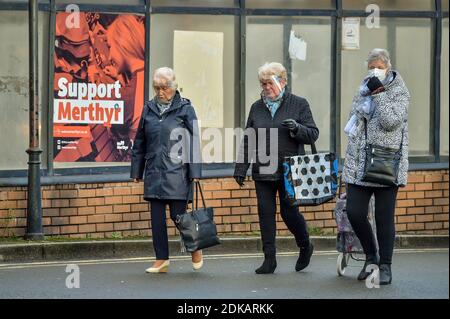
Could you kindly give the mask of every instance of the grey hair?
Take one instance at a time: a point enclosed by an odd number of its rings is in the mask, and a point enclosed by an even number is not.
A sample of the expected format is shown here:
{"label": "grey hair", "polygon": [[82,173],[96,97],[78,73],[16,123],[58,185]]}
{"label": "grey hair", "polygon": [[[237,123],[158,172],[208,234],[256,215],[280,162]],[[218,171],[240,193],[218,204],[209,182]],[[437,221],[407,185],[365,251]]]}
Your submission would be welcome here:
{"label": "grey hair", "polygon": [[379,60],[383,62],[390,70],[391,67],[390,56],[389,52],[385,49],[380,48],[376,48],[369,52],[369,53],[368,57],[366,61],[366,65],[368,65],[370,62]]}
{"label": "grey hair", "polygon": [[277,76],[282,79],[287,80],[287,72],[285,68],[281,63],[275,62],[266,62],[265,64],[258,68],[258,79],[261,80],[270,78],[273,75]]}
{"label": "grey hair", "polygon": [[163,67],[156,69],[153,75],[153,83],[157,80],[165,80],[169,86],[173,88],[173,89],[177,89],[178,87],[178,83],[177,83],[175,74],[174,70],[168,67]]}

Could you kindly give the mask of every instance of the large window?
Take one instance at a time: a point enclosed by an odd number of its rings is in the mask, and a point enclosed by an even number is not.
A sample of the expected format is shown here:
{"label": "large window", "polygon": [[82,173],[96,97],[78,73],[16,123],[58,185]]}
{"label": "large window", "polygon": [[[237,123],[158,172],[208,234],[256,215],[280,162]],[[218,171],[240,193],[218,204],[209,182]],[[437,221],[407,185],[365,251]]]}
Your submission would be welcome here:
{"label": "large window", "polygon": [[[397,70],[403,78],[411,95],[411,100],[409,108],[409,144],[410,156],[417,156],[430,155],[430,99],[432,36],[431,19],[418,19],[382,18],[379,28],[368,29],[365,25],[365,21],[361,18],[360,35],[360,50],[343,50],[342,55],[341,128],[345,126],[351,106],[352,99],[361,81],[367,72],[365,61],[370,50],[374,48],[387,48],[390,52],[393,69]],[[344,155],[347,142],[347,136],[342,134],[341,151]]]}
{"label": "large window", "polygon": [[[246,116],[248,114],[251,104],[260,97],[261,90],[257,76],[257,70],[264,62],[281,62],[288,68],[290,84],[289,85],[293,94],[306,98],[309,103],[316,123],[320,131],[320,136],[316,146],[320,150],[330,150],[330,113],[331,103],[330,99],[331,83],[331,18],[296,17],[276,17],[247,17],[247,30],[246,45],[247,49],[246,68]],[[292,30],[307,43],[306,60],[289,59],[286,55],[286,49],[289,45],[289,35]]]}
{"label": "large window", "polygon": [[[29,63],[28,40],[28,13],[24,11],[0,11],[0,39],[1,43],[0,50],[0,125],[1,130],[0,139],[0,147],[2,151],[0,158],[0,170],[6,170],[23,169],[27,167],[28,155],[25,151],[29,148],[29,96],[28,67]],[[39,42],[39,70],[40,118],[41,122],[40,129],[40,140],[43,151],[41,158],[43,167],[47,166],[47,154],[46,132],[47,115],[45,106],[48,100],[47,84],[48,80],[47,76],[48,36],[44,30],[48,30],[48,14],[40,12],[38,16],[39,26],[38,32]]]}
{"label": "large window", "polygon": [[[236,127],[235,114],[235,107],[239,92],[236,88],[236,74],[237,39],[235,31],[236,17],[232,16],[184,15],[154,14],[151,21],[152,29],[150,59],[150,72],[153,73],[155,69],[164,66],[173,67],[176,73],[180,92],[184,96],[190,99],[195,108],[203,130],[210,129],[203,132],[202,146],[208,145],[214,139],[222,138],[220,145],[229,145],[229,148],[217,148],[208,153],[204,161],[209,162],[233,162],[235,157],[232,137],[225,141],[225,128],[232,128]],[[155,94],[151,90],[150,97]]]}

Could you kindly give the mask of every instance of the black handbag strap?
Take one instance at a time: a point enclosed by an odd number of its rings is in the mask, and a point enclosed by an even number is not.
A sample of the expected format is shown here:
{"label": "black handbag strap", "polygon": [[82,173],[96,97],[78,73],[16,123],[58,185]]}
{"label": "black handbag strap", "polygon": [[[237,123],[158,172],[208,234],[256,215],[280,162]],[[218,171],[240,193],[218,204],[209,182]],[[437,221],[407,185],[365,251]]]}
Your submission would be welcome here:
{"label": "black handbag strap", "polygon": [[206,205],[200,182],[198,181],[196,182],[191,182],[186,202],[186,207],[187,207],[189,202],[189,198],[191,194],[192,188],[192,183],[196,184],[195,185],[195,207],[194,204],[194,199],[193,202],[193,208],[194,210],[198,209],[198,192],[200,189],[200,194],[204,208],[206,208]]}
{"label": "black handbag strap", "polygon": [[[311,151],[312,153],[310,154],[316,154],[318,153],[314,142],[308,145],[312,146],[311,147]],[[304,144],[299,144],[298,147],[298,155],[301,154],[301,146]]]}

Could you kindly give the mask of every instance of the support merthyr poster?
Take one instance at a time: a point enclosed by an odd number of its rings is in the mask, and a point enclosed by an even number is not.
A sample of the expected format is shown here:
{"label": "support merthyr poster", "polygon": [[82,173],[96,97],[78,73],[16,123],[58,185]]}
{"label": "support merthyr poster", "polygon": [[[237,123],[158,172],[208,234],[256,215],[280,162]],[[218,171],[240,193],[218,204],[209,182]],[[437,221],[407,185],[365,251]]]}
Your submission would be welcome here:
{"label": "support merthyr poster", "polygon": [[55,162],[129,162],[131,158],[131,150],[138,126],[143,107],[144,91],[145,19],[141,15],[90,13],[85,12],[71,13],[60,12],[56,16],[54,56],[53,148]]}

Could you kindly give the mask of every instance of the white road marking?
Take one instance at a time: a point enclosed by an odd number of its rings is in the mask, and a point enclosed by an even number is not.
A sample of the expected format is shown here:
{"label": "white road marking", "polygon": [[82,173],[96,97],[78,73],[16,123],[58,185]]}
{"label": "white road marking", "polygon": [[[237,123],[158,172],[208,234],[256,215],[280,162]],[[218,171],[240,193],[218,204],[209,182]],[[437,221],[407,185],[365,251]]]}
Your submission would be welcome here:
{"label": "white road marking", "polygon": [[[156,259],[153,257],[136,257],[134,258],[102,259],[82,260],[53,261],[43,262],[33,262],[9,264],[0,264],[0,270],[22,269],[29,268],[52,267],[64,267],[69,264],[88,265],[116,264],[127,263],[145,263],[152,262]],[[249,254],[233,254],[211,255],[205,255],[203,256],[205,260],[231,259],[247,259],[264,257],[262,253],[253,253]],[[429,248],[425,249],[398,249],[393,252],[395,253],[426,253],[445,252],[449,252],[448,248]],[[313,256],[320,256],[335,255],[340,254],[334,250],[332,251],[322,251],[314,252]],[[172,261],[191,261],[191,256],[174,256],[169,259]],[[276,255],[283,257],[297,256],[299,252],[280,252]]]}

